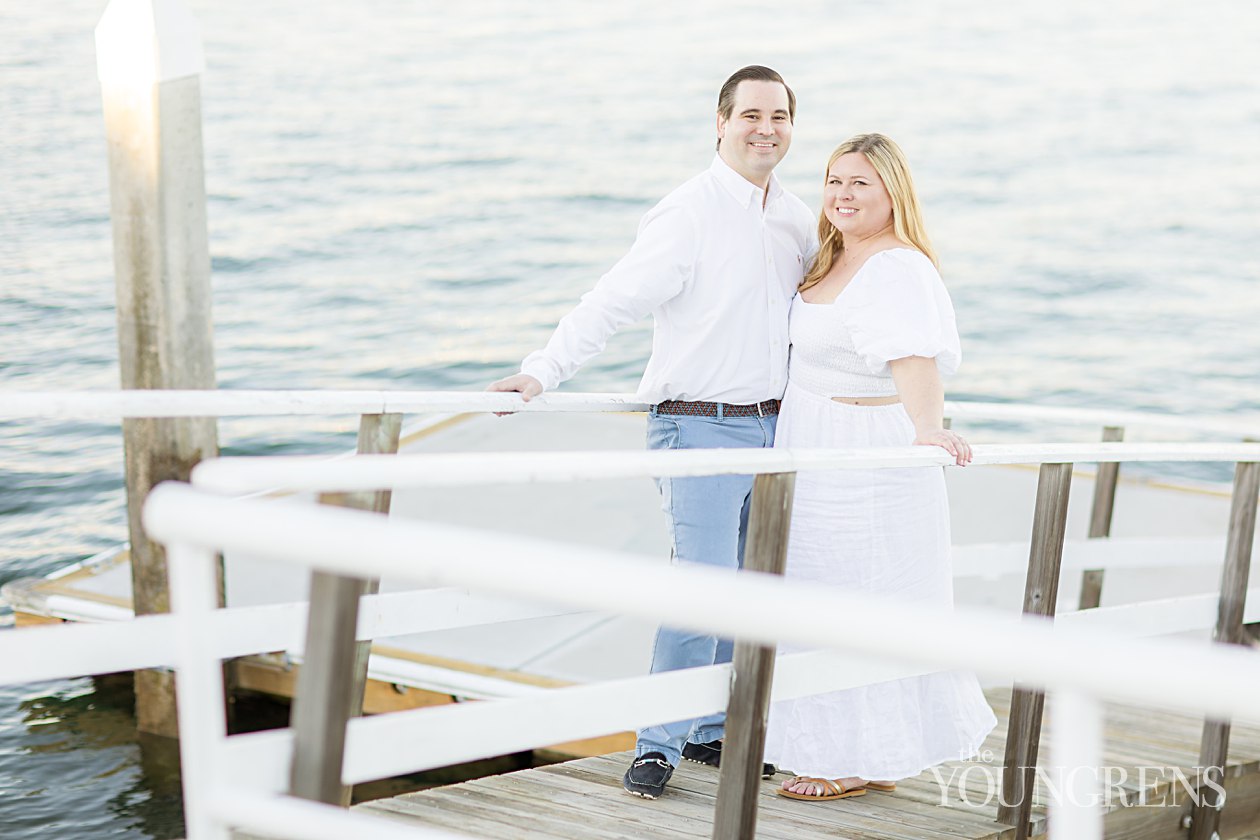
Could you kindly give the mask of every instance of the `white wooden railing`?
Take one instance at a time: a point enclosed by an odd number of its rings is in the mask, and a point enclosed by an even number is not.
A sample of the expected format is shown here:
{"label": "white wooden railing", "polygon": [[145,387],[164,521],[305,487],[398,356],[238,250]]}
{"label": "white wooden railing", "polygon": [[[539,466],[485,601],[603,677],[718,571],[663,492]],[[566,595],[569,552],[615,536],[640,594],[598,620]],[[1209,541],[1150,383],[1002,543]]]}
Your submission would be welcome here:
{"label": "white wooden railing", "polygon": [[[524,404],[516,394],[448,391],[320,390],[213,390],[201,391],[157,390],[103,391],[0,391],[0,419],[34,418],[115,420],[128,417],[211,417],[324,416],[340,414],[420,414],[501,411],[536,412],[600,412],[645,411],[648,406],[633,395],[621,393],[547,393]],[[971,401],[946,401],[945,415],[965,420],[1051,423],[1092,427],[1120,426],[1239,439],[1260,436],[1260,420],[1242,422],[1191,415],[1183,416],[1108,409],[1084,409],[1072,407]]]}
{"label": "white wooden railing", "polygon": [[[641,561],[607,552],[420,523],[382,523],[378,517],[278,500],[232,500],[189,487],[164,487],[150,498],[145,520],[156,537],[169,544],[179,572],[178,603],[188,647],[181,672],[198,669],[180,695],[192,698],[181,710],[202,743],[186,747],[213,769],[189,780],[190,818],[221,826],[238,818],[194,803],[229,780],[276,792],[283,790],[291,735],[274,733],[227,738],[221,719],[218,661],[200,623],[211,618],[212,559],[216,550],[232,550],[345,575],[389,575],[678,623],[761,643],[781,642],[853,650],[910,663],[875,680],[945,668],[970,668],[1061,693],[1065,718],[1081,720],[1089,732],[1101,732],[1099,698],[1166,705],[1216,716],[1260,720],[1251,698],[1260,687],[1260,662],[1244,651],[1165,641],[1152,645],[1123,634],[1126,658],[1100,657],[1112,639],[1101,630],[1083,634],[1066,625],[1054,628],[975,614],[927,614],[900,605],[760,576],[756,580],[698,569],[644,567]],[[702,714],[722,707],[726,675],[716,667],[549,692],[536,697],[391,715],[351,722],[342,779],[349,783],[454,761]],[[585,453],[547,471],[532,454],[497,455],[484,480],[559,480],[612,475],[696,475],[717,472],[780,473],[786,470],[940,464],[941,457],[921,449],[843,452]],[[1180,445],[1044,447],[976,447],[976,464],[1111,459],[1260,461],[1260,445],[1220,444],[1214,448]],[[433,470],[432,457],[358,458],[329,463],[324,490],[445,483],[463,458],[468,471],[480,469],[481,456],[442,456],[446,470]],[[310,462],[272,458],[250,465],[235,461],[199,467],[198,479],[248,466],[243,482],[320,487]],[[1101,837],[1101,817],[1080,798],[1056,802],[1050,823],[1057,837]],[[816,659],[807,668],[785,668],[777,697],[846,688],[839,664],[821,676]],[[1084,767],[1100,765],[1101,743],[1063,737],[1050,763]],[[699,607],[683,593],[700,589],[712,593]]]}
{"label": "white wooden railing", "polygon": [[[287,458],[220,459],[197,467],[198,490],[163,490],[148,514],[154,534],[177,545],[175,568],[200,569],[217,548],[281,559],[298,557],[346,575],[415,573],[449,584],[445,590],[365,597],[357,637],[363,639],[461,624],[415,610],[414,598],[455,615],[453,604],[480,603],[483,618],[506,606],[484,595],[532,595],[565,609],[602,609],[675,622],[681,605],[657,598],[646,612],[624,598],[650,577],[649,592],[688,590],[676,576],[698,571],[650,569],[609,554],[598,592],[560,585],[584,579],[571,566],[579,561],[588,574],[595,552],[408,523],[391,526],[388,536],[370,514],[307,508],[283,500],[226,500],[214,494],[273,488],[347,491],[493,481],[567,481],[622,476],[787,473],[799,470],[944,464],[949,458],[924,447],[873,451],[499,454],[360,457],[342,460]],[[782,580],[731,580],[728,576],[695,584],[723,592],[716,613],[691,615],[708,630],[765,642],[846,638],[847,653],[801,654],[781,661],[775,697],[801,696],[948,667],[971,668],[1057,689],[1064,705],[1058,714],[1080,720],[1086,731],[1098,724],[1096,697],[1137,700],[1159,695],[1166,704],[1216,715],[1256,719],[1248,704],[1232,701],[1254,695],[1260,673],[1237,651],[1160,643],[1157,649],[1126,640],[1127,667],[1092,661],[1107,640],[1211,627],[1215,603],[1202,596],[1067,614],[1052,628],[1018,625],[994,616],[898,614],[896,604],[878,608],[895,626],[881,624],[880,644],[872,646],[860,629],[875,620],[870,598],[849,604],[844,593],[826,593],[831,611],[842,605],[845,617],[801,627],[798,593]],[[14,683],[163,665],[179,667],[197,736],[185,739],[190,837],[219,836],[226,824],[264,832],[270,824],[308,837],[349,836],[344,827],[367,819],[278,796],[287,786],[293,735],[287,732],[228,737],[210,708],[220,687],[206,664],[239,654],[300,646],[303,618],[300,605],[211,611],[196,600],[214,588],[184,573],[178,615],[145,617],[114,626],[34,628],[0,636],[0,661],[12,663],[0,680]],[[727,704],[730,665],[540,693],[534,697],[352,721],[341,778],[347,783],[717,711]],[[6,394],[0,397],[0,417],[218,416],[519,410],[536,411],[625,411],[645,408],[623,395],[548,395],[523,406],[515,395],[396,392],[118,392],[97,394]],[[1260,446],[1234,444],[977,446],[975,464],[1152,461],[1260,462]],[[1166,417],[989,404],[949,403],[952,417],[1032,420],[1050,413],[1056,422],[1119,423],[1241,437],[1251,427]],[[1056,833],[1075,838],[1095,837],[1098,815],[1061,805]],[[1097,737],[1054,744],[1059,764],[1098,766]],[[414,546],[470,559],[459,567],[429,567]],[[434,738],[453,725],[492,735],[482,738]],[[558,607],[521,607],[507,616],[554,613]],[[855,668],[854,649],[881,656]],[[337,558],[366,556],[372,564],[339,565]],[[503,573],[529,565],[528,581]],[[397,748],[409,742],[424,746],[423,754]],[[390,831],[373,824],[372,836],[395,836]],[[535,576],[555,562],[560,574]],[[1250,608],[1239,621],[1260,619]],[[924,645],[951,637],[948,645]]]}

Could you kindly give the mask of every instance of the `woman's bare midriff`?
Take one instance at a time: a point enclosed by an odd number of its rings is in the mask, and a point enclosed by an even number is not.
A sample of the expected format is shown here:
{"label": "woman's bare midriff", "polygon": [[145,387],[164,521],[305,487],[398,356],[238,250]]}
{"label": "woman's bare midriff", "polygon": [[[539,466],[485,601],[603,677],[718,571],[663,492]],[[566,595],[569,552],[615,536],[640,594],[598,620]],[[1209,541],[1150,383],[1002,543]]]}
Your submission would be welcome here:
{"label": "woman's bare midriff", "polygon": [[890,396],[862,397],[847,397],[835,396],[831,398],[834,401],[849,405],[860,406],[885,406],[899,403],[901,400],[899,396],[894,395]]}

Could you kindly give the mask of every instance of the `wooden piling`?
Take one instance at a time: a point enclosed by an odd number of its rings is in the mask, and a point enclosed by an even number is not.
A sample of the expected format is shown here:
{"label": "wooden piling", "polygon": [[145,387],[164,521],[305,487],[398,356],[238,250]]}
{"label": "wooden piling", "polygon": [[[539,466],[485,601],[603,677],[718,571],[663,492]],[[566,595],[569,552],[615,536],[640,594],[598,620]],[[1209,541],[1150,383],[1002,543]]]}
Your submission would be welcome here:
{"label": "wooden piling", "polygon": [[[757,820],[757,795],[763,761],[767,719],[776,648],[739,641],[734,648],[732,684],[725,725],[725,732],[712,838],[716,840],[754,840]],[[781,575],[785,568],[795,477],[795,473],[760,474],[755,478],[743,566],[744,570]]]}
{"label": "wooden piling", "polygon": [[[1072,463],[1041,464],[1038,486],[1023,610],[1025,614],[1054,616],[1056,607],[1072,469]],[[1031,811],[1044,701],[1044,693],[1015,686],[1013,690],[1003,770],[1002,794],[996,821],[1016,827],[1016,840],[1025,840],[1029,836]]]}
{"label": "wooden piling", "polygon": [[[1109,537],[1119,470],[1119,462],[1099,463],[1096,476],[1088,535],[1090,539]],[[1082,610],[1099,607],[1104,577],[1104,569],[1088,569],[1083,572],[1078,608]],[[1118,442],[1123,440],[1124,432],[1123,427],[1107,426],[1103,429],[1102,442]]]}
{"label": "wooden piling", "polygon": [[[1242,625],[1260,492],[1260,463],[1237,463],[1233,491],[1225,560],[1223,571],[1214,641],[1225,644],[1248,644],[1247,636]],[[1198,790],[1199,798],[1191,812],[1190,840],[1215,840],[1218,836],[1222,808],[1225,803],[1220,791],[1223,781],[1223,770],[1227,760],[1231,725],[1229,721],[1208,719],[1205,723],[1201,741],[1199,765],[1202,774]]]}
{"label": "wooden piling", "polygon": [[[121,377],[123,389],[214,389],[215,381],[212,340],[210,275],[202,145],[199,77],[202,70],[201,45],[195,22],[181,2],[166,0],[158,14],[155,0],[111,0],[97,28],[97,49],[108,149]],[[136,616],[170,611],[165,550],[147,537],[141,523],[141,507],[151,488],[164,480],[187,480],[194,464],[217,453],[217,426],[213,418],[127,420],[123,424],[133,606]],[[140,731],[171,736],[177,735],[173,676],[168,672],[145,671],[135,675],[137,724]]]}
{"label": "wooden piling", "polygon": [[[341,782],[347,722],[350,718],[361,714],[371,640],[356,641],[359,599],[363,594],[375,594],[379,588],[379,579],[363,579],[316,572],[312,574],[304,662],[299,674],[291,714],[294,744],[290,776],[290,791],[294,796],[348,807],[352,789]],[[402,414],[375,414],[361,417],[357,450],[359,454],[393,454],[398,451]],[[392,494],[385,490],[375,492],[320,495],[320,503],[388,514]]]}

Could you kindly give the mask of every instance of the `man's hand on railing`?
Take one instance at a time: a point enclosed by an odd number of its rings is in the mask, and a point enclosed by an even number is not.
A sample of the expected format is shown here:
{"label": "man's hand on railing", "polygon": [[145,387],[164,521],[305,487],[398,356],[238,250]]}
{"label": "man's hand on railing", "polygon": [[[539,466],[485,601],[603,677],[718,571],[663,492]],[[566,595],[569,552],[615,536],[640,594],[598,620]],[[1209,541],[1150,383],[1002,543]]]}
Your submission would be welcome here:
{"label": "man's hand on railing", "polygon": [[[523,401],[528,402],[534,397],[540,395],[543,391],[542,384],[535,378],[526,374],[519,373],[494,382],[485,389],[492,392],[520,392]],[[495,412],[496,416],[504,416],[514,412]]]}

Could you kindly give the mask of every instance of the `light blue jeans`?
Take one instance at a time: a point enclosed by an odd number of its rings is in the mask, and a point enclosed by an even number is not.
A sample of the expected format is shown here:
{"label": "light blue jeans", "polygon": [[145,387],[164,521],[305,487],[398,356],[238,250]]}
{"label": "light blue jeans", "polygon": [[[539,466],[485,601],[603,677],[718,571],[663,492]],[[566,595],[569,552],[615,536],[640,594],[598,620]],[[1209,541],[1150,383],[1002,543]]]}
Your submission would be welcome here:
{"label": "light blue jeans", "polygon": [[[657,479],[664,511],[670,516],[674,563],[703,565],[734,570],[742,565],[753,479],[752,475]],[[773,445],[777,416],[756,417],[708,417],[685,415],[658,415],[653,408],[648,419],[647,444],[648,449],[768,448]],[[656,637],[651,668],[652,673],[731,662],[733,652],[733,641],[662,626]],[[698,719],[681,721],[649,727],[638,732],[636,757],[651,752],[661,752],[672,765],[678,766],[684,742],[705,743],[720,739],[724,732],[724,712]],[[704,598],[704,592],[695,592],[693,597]]]}

